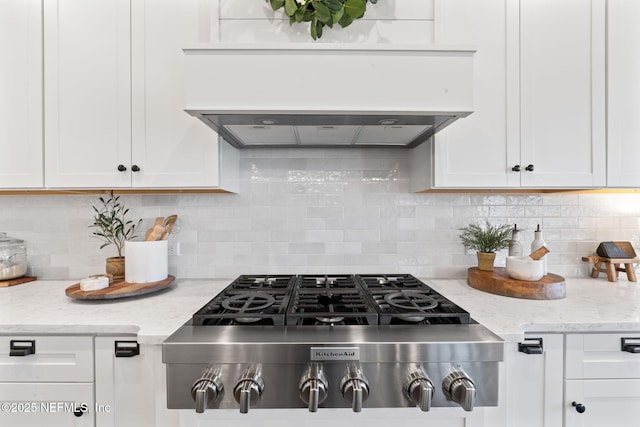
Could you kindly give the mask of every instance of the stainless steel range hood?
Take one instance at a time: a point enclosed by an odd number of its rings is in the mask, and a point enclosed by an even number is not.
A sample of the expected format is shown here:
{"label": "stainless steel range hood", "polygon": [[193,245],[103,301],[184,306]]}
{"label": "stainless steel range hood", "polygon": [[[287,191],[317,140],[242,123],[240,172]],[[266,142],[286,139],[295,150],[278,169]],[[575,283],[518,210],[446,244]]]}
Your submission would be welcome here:
{"label": "stainless steel range hood", "polygon": [[300,44],[278,45],[237,45],[218,44],[186,49],[186,112],[202,120],[235,147],[371,147],[390,146],[411,148],[421,143],[459,118],[470,115],[473,105],[473,49],[431,46],[427,47],[412,46]]}

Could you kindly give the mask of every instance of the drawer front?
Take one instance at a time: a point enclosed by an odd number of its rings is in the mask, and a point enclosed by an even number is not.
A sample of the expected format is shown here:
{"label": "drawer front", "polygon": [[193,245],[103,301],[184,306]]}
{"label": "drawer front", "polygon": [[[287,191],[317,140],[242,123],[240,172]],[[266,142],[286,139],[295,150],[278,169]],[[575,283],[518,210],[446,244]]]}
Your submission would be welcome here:
{"label": "drawer front", "polygon": [[640,378],[640,354],[622,350],[623,340],[628,345],[627,349],[633,351],[640,343],[640,331],[631,333],[601,334],[568,334],[566,338],[565,379],[595,379]]}
{"label": "drawer front", "polygon": [[564,427],[627,427],[637,425],[637,409],[640,404],[640,379],[624,380],[619,379],[615,380],[565,380]]}
{"label": "drawer front", "polygon": [[90,427],[95,425],[95,413],[100,410],[108,410],[95,404],[93,388],[93,383],[6,383],[0,382],[0,402],[3,406],[0,412],[0,426],[5,426]]}
{"label": "drawer front", "polygon": [[93,336],[49,336],[0,336],[0,382],[92,382],[94,378],[93,367]]}

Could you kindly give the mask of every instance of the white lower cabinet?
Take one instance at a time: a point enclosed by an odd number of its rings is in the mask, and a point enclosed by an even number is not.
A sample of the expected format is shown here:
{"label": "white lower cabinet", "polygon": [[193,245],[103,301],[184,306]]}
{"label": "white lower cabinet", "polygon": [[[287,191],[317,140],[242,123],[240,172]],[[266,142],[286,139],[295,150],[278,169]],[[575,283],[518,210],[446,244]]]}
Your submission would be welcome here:
{"label": "white lower cabinet", "polygon": [[562,425],[562,392],[563,370],[563,334],[536,334],[527,337],[520,343],[505,343],[505,368],[506,384],[501,393],[501,402],[506,408],[506,425],[522,427],[553,427]]}
{"label": "white lower cabinet", "polygon": [[119,427],[124,426],[147,427],[178,426],[178,411],[169,411],[166,407],[166,388],[165,373],[161,355],[161,345],[137,344],[136,337],[128,336],[119,337],[95,337],[96,387],[96,426]]}
{"label": "white lower cabinet", "polygon": [[94,370],[93,359],[93,337],[89,336],[0,336],[0,426],[95,426]]}
{"label": "white lower cabinet", "polygon": [[640,331],[626,334],[570,334],[566,336],[566,351],[564,393],[564,427],[593,427],[598,426],[625,427],[637,424],[637,409],[640,404]]}

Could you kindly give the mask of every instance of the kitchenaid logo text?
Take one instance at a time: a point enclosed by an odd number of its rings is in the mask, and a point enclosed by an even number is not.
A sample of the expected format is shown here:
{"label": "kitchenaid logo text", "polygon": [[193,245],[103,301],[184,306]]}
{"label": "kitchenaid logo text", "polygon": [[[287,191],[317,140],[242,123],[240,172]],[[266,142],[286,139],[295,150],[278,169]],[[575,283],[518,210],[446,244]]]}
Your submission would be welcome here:
{"label": "kitchenaid logo text", "polygon": [[357,347],[311,347],[311,352],[310,357],[312,361],[344,360],[359,360],[360,356],[360,349]]}

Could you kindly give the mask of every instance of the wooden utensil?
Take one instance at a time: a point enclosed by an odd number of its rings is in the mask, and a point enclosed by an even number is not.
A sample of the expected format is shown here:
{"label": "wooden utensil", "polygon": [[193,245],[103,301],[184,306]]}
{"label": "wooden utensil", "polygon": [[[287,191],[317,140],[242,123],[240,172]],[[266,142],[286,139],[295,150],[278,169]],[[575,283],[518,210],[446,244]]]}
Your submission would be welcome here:
{"label": "wooden utensil", "polygon": [[166,240],[175,227],[175,226],[177,219],[177,215],[174,214],[167,217],[164,222],[164,231],[161,236],[159,240]]}
{"label": "wooden utensil", "polygon": [[529,257],[533,259],[534,260],[539,260],[548,253],[549,253],[549,250],[544,246],[542,246],[530,254]]}
{"label": "wooden utensil", "polygon": [[164,217],[156,217],[154,224],[146,233],[145,237],[145,241],[154,241],[160,239],[165,230],[164,221],[165,221]]}

